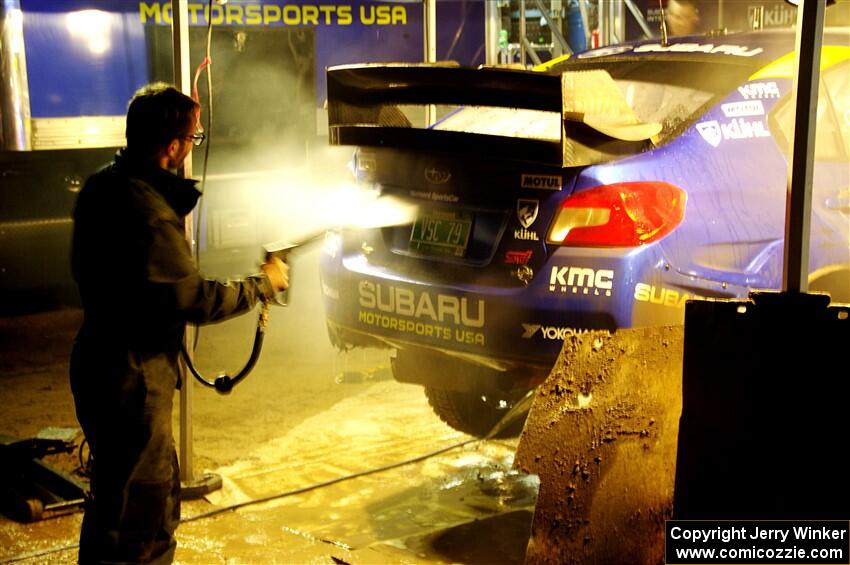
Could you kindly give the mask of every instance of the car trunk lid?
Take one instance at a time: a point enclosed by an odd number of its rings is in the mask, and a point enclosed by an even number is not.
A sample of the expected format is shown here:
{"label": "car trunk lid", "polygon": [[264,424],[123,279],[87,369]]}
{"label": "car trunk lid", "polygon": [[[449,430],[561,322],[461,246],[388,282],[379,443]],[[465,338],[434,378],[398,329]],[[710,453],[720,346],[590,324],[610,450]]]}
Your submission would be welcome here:
{"label": "car trunk lid", "polygon": [[364,65],[338,67],[328,71],[329,140],[333,144],[360,146],[354,163],[358,180],[377,185],[382,193],[395,195],[417,204],[416,218],[410,223],[376,230],[362,241],[372,263],[417,280],[519,286],[527,283],[530,275],[547,257],[546,232],[559,203],[572,191],[578,173],[584,166],[644,151],[660,125],[640,123],[605,70],[577,73],[547,74],[509,69],[471,69],[441,65]]}

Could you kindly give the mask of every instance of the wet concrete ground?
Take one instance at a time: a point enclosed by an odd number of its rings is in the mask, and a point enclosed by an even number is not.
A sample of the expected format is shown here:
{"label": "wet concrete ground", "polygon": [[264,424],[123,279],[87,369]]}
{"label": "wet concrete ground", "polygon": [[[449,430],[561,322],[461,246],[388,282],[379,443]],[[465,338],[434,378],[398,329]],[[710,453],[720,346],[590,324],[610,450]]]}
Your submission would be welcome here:
{"label": "wet concrete ground", "polygon": [[[286,434],[246,450],[244,457],[232,464],[215,470],[224,479],[225,487],[209,496],[210,502],[187,502],[183,514],[188,521],[179,527],[176,560],[181,563],[522,563],[537,491],[536,479],[510,470],[517,440],[479,441],[449,429],[433,415],[420,391],[388,381],[375,383],[301,423]],[[0,564],[31,554],[23,563],[73,563],[80,518],[78,514],[31,524],[0,521]],[[281,498],[199,519],[192,519],[219,508],[277,495]],[[299,493],[300,489],[371,471],[377,471]],[[430,457],[389,469],[381,468],[436,453]],[[393,410],[374,410],[376,401]],[[64,547],[69,549],[44,554],[40,552]]]}
{"label": "wet concrete ground", "polygon": [[[348,563],[439,562],[489,563],[522,563],[537,491],[536,479],[511,471],[516,441],[470,442],[470,438],[449,429],[433,416],[418,391],[388,382],[377,384],[306,421],[284,437],[271,440],[244,460],[218,470],[227,486],[210,498],[221,506],[299,489],[375,470],[380,471],[265,503],[261,506],[188,524],[180,530],[183,549],[177,558],[189,560],[215,555],[237,558],[245,562],[294,562],[327,563],[332,557]],[[378,469],[453,447],[458,446],[417,462],[385,470]],[[394,407],[391,413],[371,409],[378,400]],[[209,551],[210,532],[216,532],[217,549]]]}

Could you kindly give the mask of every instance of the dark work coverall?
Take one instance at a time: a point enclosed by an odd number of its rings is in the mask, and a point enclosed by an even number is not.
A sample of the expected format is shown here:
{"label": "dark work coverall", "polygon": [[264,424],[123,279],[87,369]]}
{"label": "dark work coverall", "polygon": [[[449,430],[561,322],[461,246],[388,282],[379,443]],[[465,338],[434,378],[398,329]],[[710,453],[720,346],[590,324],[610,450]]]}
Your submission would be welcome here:
{"label": "dark work coverall", "polygon": [[71,354],[70,377],[77,415],[93,455],[92,502],[86,510],[80,535],[80,563],[171,563],[176,545],[173,535],[179,519],[179,476],[172,432],[172,398],[178,382],[178,355],[186,322],[201,323],[216,321],[251,309],[258,301],[275,293],[265,274],[225,284],[203,278],[197,270],[184,235],[184,218],[194,207],[199,196],[194,181],[177,176],[154,165],[136,162],[126,150],[121,150],[111,164],[89,178],[79,195],[74,214],[72,266],[84,308],[84,320]]}

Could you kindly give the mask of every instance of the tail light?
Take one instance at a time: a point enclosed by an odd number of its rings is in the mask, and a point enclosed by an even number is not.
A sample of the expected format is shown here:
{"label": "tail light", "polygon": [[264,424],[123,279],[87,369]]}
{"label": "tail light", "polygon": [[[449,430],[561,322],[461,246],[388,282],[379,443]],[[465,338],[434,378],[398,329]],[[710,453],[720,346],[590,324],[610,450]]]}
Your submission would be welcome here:
{"label": "tail light", "polygon": [[687,195],[682,189],[663,182],[627,182],[594,187],[566,198],[557,214],[547,242],[568,246],[615,247],[635,247],[657,241],[675,228],[683,219]]}

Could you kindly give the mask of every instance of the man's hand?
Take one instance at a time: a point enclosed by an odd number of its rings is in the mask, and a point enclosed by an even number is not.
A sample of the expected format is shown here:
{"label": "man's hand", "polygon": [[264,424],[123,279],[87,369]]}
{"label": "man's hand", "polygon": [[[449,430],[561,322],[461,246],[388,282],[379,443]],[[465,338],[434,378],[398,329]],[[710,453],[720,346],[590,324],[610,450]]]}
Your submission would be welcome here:
{"label": "man's hand", "polygon": [[273,257],[261,265],[262,271],[267,275],[276,291],[282,291],[287,289],[289,284],[289,266],[277,257]]}

